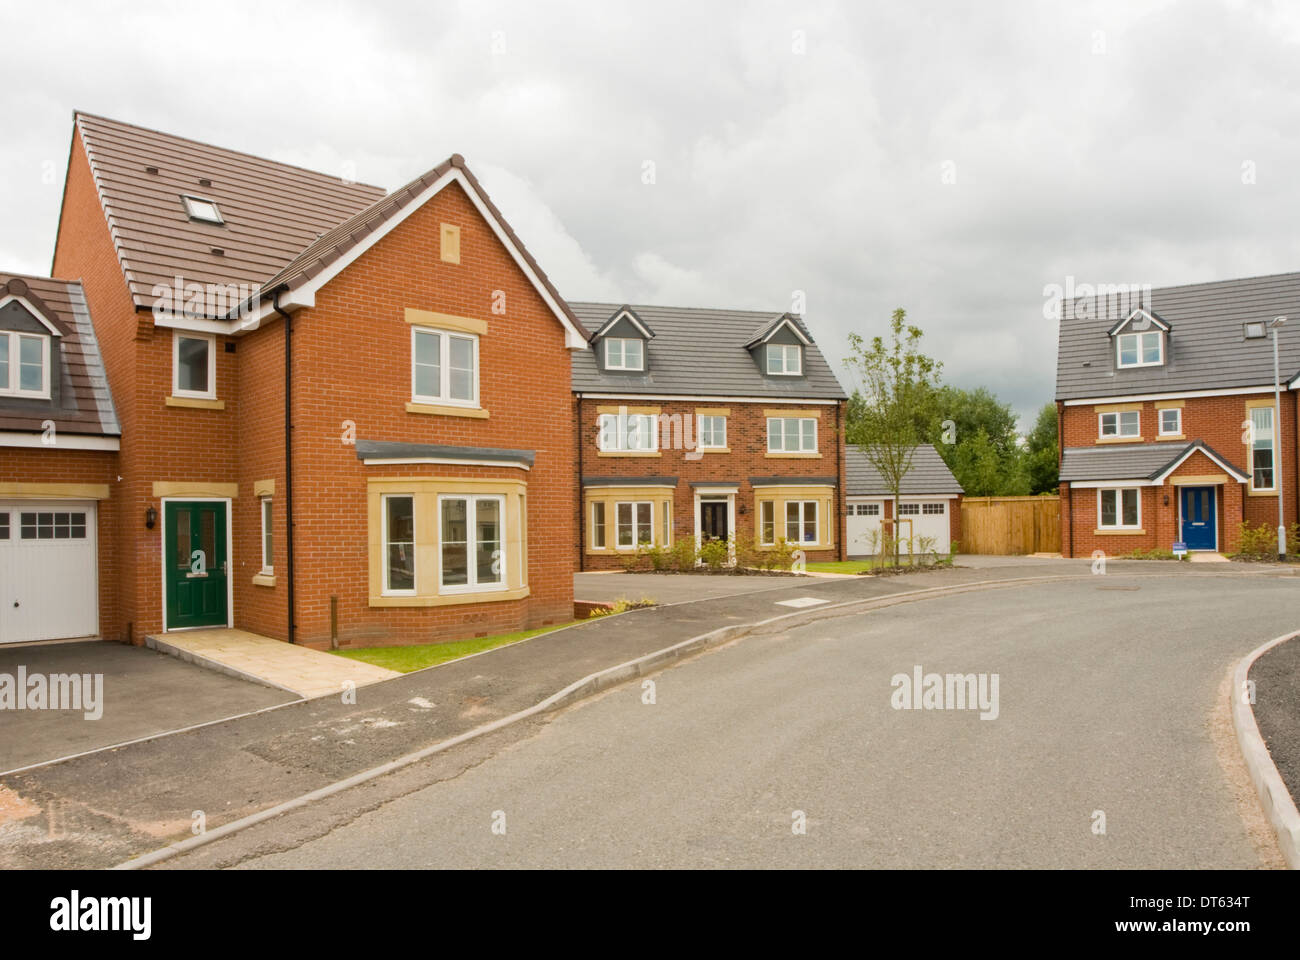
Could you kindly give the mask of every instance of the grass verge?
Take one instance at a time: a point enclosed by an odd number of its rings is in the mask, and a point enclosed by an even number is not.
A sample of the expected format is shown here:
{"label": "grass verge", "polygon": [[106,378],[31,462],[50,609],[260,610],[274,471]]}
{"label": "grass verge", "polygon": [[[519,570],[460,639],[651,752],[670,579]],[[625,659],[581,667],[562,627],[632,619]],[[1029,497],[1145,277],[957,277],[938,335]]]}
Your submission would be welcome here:
{"label": "grass verge", "polygon": [[574,621],[521,631],[459,641],[403,646],[394,646],[348,649],[330,652],[336,655],[369,663],[383,668],[405,673],[454,660],[500,646],[564,628],[584,621]]}

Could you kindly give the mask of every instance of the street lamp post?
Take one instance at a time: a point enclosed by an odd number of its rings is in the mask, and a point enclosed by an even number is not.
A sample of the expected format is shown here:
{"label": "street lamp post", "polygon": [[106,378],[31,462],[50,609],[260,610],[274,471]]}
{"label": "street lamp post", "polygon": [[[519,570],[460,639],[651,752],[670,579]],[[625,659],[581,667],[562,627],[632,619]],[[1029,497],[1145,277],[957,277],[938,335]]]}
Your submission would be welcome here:
{"label": "street lamp post", "polygon": [[1278,501],[1278,557],[1280,562],[1285,560],[1287,550],[1284,517],[1284,500],[1282,466],[1283,457],[1281,451],[1282,425],[1281,420],[1279,358],[1278,338],[1280,327],[1286,323],[1287,317],[1279,316],[1273,319],[1269,325],[1272,331],[1275,397],[1273,441],[1273,462]]}

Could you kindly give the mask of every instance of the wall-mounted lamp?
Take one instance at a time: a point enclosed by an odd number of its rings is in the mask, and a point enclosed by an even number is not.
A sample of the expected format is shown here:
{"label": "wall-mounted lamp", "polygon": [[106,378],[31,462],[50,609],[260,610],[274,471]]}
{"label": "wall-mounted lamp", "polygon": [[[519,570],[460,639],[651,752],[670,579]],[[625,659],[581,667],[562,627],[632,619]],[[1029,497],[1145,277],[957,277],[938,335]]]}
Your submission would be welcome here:
{"label": "wall-mounted lamp", "polygon": [[1163,505],[1168,506],[1170,503],[1170,496],[1166,493],[1163,497]]}
{"label": "wall-mounted lamp", "polygon": [[146,508],[145,519],[146,528],[152,530],[156,525],[158,514],[157,510],[152,507]]}
{"label": "wall-mounted lamp", "polygon": [[738,511],[740,515],[744,515],[747,513],[747,509],[746,504],[742,502],[739,506]]}

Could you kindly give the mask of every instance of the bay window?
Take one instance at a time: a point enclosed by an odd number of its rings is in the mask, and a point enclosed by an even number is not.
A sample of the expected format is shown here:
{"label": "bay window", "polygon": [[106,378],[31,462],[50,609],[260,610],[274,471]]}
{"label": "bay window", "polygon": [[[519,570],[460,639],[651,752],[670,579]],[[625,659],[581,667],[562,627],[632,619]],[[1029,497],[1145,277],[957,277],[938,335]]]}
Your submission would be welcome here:
{"label": "bay window", "polygon": [[817,501],[813,500],[789,501],[785,502],[786,518],[786,540],[793,543],[817,543]]}
{"label": "bay window", "polygon": [[615,503],[617,535],[616,544],[619,549],[630,549],[640,546],[650,546],[653,542],[653,509],[651,501],[624,501]]}
{"label": "bay window", "polygon": [[498,588],[504,581],[505,555],[502,549],[502,526],[505,508],[503,496],[455,496],[446,495],[438,497],[439,509],[440,551],[441,569],[440,582],[444,593]]}

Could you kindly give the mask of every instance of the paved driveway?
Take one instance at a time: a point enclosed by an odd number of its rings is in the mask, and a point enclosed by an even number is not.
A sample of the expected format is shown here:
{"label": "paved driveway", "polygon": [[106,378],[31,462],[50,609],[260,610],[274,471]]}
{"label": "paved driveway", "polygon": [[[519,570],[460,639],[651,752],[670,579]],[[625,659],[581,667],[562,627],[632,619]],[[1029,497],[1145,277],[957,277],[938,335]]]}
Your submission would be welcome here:
{"label": "paved driveway", "polygon": [[292,695],[206,670],[145,648],[109,642],[86,642],[18,647],[0,645],[0,673],[16,676],[19,666],[25,667],[27,675],[74,674],[102,675],[102,717],[87,720],[86,710],[0,710],[0,772],[193,724],[221,718],[295,699]]}
{"label": "paved driveway", "polygon": [[[245,861],[255,867],[744,866],[997,867],[1252,867],[1277,864],[1221,717],[1228,666],[1263,640],[1295,628],[1300,585],[1292,579],[1111,576],[961,594],[820,622],[777,635],[756,635],[657,675],[655,704],[646,705],[640,683],[629,684],[576,708],[459,774],[394,800],[294,849]],[[922,671],[999,674],[998,717],[984,721],[972,710],[893,710],[891,677]],[[806,820],[806,835],[791,832],[799,811]]]}
{"label": "paved driveway", "polygon": [[790,588],[799,584],[816,583],[819,578],[800,578],[791,576],[711,574],[665,574],[609,572],[609,573],[575,573],[575,600],[613,602],[619,599],[633,601],[649,598],[661,604],[716,598]]}

